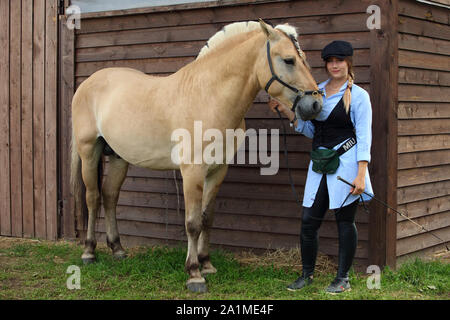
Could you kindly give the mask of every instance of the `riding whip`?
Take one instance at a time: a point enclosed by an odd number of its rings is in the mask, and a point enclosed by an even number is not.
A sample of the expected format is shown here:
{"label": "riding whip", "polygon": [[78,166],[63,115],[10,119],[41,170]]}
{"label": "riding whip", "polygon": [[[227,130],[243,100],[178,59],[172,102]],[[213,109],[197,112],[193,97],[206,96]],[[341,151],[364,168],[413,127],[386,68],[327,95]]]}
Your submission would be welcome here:
{"label": "riding whip", "polygon": [[[404,214],[393,208],[384,202],[364,191],[363,192],[364,194],[370,197],[384,206],[399,214],[401,216],[414,224],[419,227],[423,230],[430,233],[433,236],[442,242],[446,247],[447,251],[450,251],[449,247],[448,246],[445,241],[423,226],[414,221],[410,218]],[[341,181],[354,188],[355,188],[355,185],[354,185],[342,178],[342,177],[338,176],[337,179]]]}
{"label": "riding whip", "polygon": [[[289,180],[294,196],[295,201],[296,200],[297,204],[301,205],[299,198],[298,200],[298,195],[295,188],[291,174],[289,165],[288,160],[287,150],[286,131],[284,124],[283,119],[279,110],[275,108],[276,112],[277,112],[282,124],[283,133],[284,141],[284,151],[288,173]],[[450,250],[448,246],[445,241],[423,226],[414,221],[410,218],[405,215],[382,201],[364,191],[363,193],[381,204],[386,207],[397,213],[401,216],[414,224],[419,227],[423,230],[429,233],[436,238],[445,245],[448,252]],[[341,181],[354,188],[355,186],[338,175],[337,179]],[[350,192],[349,194],[341,206],[338,211],[342,208],[343,205],[351,194]],[[367,212],[367,209],[364,204],[364,206]],[[319,220],[324,220],[322,219],[316,219]]]}

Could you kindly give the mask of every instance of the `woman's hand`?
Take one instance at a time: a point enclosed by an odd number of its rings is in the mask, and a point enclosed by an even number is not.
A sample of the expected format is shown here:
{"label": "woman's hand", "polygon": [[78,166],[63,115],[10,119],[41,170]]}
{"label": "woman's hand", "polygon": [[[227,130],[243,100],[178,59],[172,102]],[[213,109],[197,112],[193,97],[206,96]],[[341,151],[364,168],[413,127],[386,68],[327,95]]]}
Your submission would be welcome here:
{"label": "woman's hand", "polygon": [[362,194],[365,189],[365,176],[360,177],[359,175],[358,175],[352,184],[356,187],[355,188],[351,188],[351,191],[353,195],[358,195]]}
{"label": "woman's hand", "polygon": [[270,97],[268,104],[272,112],[276,113],[276,109],[278,109],[282,115],[283,114],[286,117],[291,121],[294,117],[294,113],[288,108],[274,99],[271,99]]}
{"label": "woman's hand", "polygon": [[356,178],[352,183],[355,187],[356,188],[351,188],[351,191],[353,195],[359,195],[363,193],[365,189],[365,176],[368,164],[368,162],[366,161],[359,161],[358,164],[358,174]]}

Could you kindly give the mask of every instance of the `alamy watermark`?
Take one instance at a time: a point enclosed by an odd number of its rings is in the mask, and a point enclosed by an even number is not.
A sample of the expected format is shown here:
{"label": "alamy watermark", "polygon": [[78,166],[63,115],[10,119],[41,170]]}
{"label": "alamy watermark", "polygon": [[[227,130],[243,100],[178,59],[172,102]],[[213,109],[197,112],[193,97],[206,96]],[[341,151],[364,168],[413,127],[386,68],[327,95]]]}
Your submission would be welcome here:
{"label": "alamy watermark", "polygon": [[367,274],[371,274],[368,278],[366,283],[369,290],[377,289],[381,289],[381,270],[379,266],[377,265],[371,265],[367,267]]}
{"label": "alamy watermark", "polygon": [[66,273],[70,275],[66,281],[66,285],[69,290],[80,290],[81,288],[81,272],[79,267],[75,265],[70,265],[67,269]]}
{"label": "alamy watermark", "polygon": [[376,29],[380,29],[381,27],[381,10],[379,6],[375,5],[371,5],[367,8],[366,13],[371,14],[366,21],[366,25],[369,30]]}
{"label": "alamy watermark", "polygon": [[81,10],[79,6],[75,5],[70,5],[72,6],[67,7],[65,12],[67,16],[67,20],[66,24],[67,28],[71,30],[76,29],[78,30],[81,29]]}
{"label": "alamy watermark", "polygon": [[[193,134],[188,130],[183,128],[179,128],[173,131],[171,135],[171,141],[177,142],[171,151],[171,158],[172,162],[178,165],[182,163],[187,164],[234,164],[235,153],[236,151],[236,164],[246,164],[245,140],[247,136],[249,144],[248,147],[249,152],[248,159],[248,164],[258,164],[258,159],[260,164],[269,167],[261,167],[260,170],[261,175],[275,175],[279,169],[279,129],[270,129],[270,138],[267,129],[248,129],[245,131],[242,129],[225,129],[225,137],[221,130],[213,128],[209,128],[203,131],[203,121],[194,121],[194,127]],[[268,144],[269,138],[270,140],[270,151]]]}

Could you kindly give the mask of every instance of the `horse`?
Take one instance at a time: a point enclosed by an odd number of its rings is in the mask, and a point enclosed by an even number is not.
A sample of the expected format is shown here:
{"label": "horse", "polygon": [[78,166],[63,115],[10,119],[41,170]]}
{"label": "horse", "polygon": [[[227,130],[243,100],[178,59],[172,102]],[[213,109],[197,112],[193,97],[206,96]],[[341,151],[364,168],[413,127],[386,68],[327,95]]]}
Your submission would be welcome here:
{"label": "horse", "polygon": [[[322,99],[303,52],[298,45],[296,28],[287,24],[274,27],[259,19],[259,21],[237,22],[228,25],[211,37],[194,60],[169,76],[157,77],[129,68],[105,68],[94,73],[79,86],[72,99],[72,133],[71,182],[76,208],[80,206],[81,200],[84,195],[88,212],[87,231],[82,259],[85,264],[95,262],[95,222],[102,200],[104,205],[107,244],[115,258],[126,258],[126,253],[121,244],[116,219],[116,207],[121,186],[126,176],[129,164],[156,170],[180,170],[182,176],[185,205],[185,226],[188,250],[184,268],[189,276],[185,286],[192,292],[207,292],[205,275],[217,272],[210,259],[209,250],[210,229],[213,223],[215,197],[226,175],[228,166],[226,162],[209,164],[183,160],[178,163],[172,159],[171,152],[175,143],[171,138],[171,133],[178,128],[183,128],[192,134],[195,121],[201,121],[204,129],[213,128],[223,133],[228,129],[245,129],[244,117],[259,91],[265,88],[269,95],[285,105],[292,107],[298,117],[312,120],[322,109]],[[100,165],[105,154],[109,156],[108,174],[102,183]]]}

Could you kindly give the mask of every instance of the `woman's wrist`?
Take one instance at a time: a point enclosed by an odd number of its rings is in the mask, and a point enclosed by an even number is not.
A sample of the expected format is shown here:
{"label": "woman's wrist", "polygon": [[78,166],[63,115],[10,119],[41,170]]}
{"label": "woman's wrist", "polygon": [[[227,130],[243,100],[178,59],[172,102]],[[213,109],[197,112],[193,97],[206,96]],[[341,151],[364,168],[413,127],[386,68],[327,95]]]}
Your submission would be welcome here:
{"label": "woman's wrist", "polygon": [[368,164],[368,162],[366,161],[359,161],[358,164],[358,177],[363,178],[361,177],[365,177],[366,171]]}
{"label": "woman's wrist", "polygon": [[293,113],[293,117],[288,119],[290,120],[289,121],[292,123],[296,122],[297,118],[295,113]]}
{"label": "woman's wrist", "polygon": [[286,112],[286,116],[291,123],[296,120],[296,116],[295,113],[290,110],[287,110]]}

